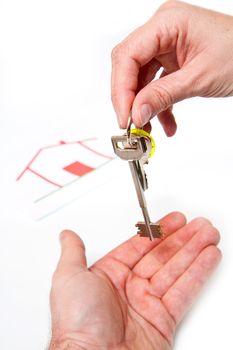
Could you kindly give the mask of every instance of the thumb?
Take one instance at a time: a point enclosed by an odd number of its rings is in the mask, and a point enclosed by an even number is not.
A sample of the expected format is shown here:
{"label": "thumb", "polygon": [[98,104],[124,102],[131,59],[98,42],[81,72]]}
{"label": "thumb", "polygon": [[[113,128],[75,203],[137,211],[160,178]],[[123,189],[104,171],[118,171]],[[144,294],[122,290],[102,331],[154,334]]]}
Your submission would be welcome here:
{"label": "thumb", "polygon": [[61,255],[60,260],[58,264],[58,268],[64,267],[62,268],[64,268],[68,267],[69,269],[73,267],[77,272],[77,268],[78,269],[82,270],[87,267],[87,265],[85,253],[85,248],[84,244],[78,235],[77,235],[72,231],[68,230],[64,230],[60,235],[61,251]]}
{"label": "thumb", "polygon": [[[185,69],[180,69],[180,70],[162,77],[160,79],[153,81],[143,88],[136,96],[133,104],[132,111],[133,121],[136,127],[141,127],[147,123],[153,116],[161,113],[161,112],[169,110],[172,106],[175,103],[191,96],[192,90],[193,85],[190,80],[190,76]],[[170,116],[167,121],[164,117],[159,119],[165,130],[170,122],[174,124],[174,118]]]}

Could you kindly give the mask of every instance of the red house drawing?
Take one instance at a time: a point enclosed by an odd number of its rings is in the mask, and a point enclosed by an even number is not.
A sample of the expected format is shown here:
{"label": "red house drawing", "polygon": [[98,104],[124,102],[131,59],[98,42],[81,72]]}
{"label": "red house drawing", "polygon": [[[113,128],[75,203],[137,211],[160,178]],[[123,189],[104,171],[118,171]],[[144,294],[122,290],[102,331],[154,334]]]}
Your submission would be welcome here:
{"label": "red house drawing", "polygon": [[98,138],[88,138],[83,140],[69,142],[61,141],[57,144],[46,146],[39,149],[17,178],[17,181],[21,180],[29,175],[34,177],[32,186],[34,186],[35,179],[40,182],[40,188],[43,184],[46,184],[46,191],[48,191],[48,185],[50,185],[49,190],[61,188],[70,183],[79,177],[83,176],[93,171],[107,162],[113,159],[113,157],[105,154],[101,151],[101,147],[98,146]]}

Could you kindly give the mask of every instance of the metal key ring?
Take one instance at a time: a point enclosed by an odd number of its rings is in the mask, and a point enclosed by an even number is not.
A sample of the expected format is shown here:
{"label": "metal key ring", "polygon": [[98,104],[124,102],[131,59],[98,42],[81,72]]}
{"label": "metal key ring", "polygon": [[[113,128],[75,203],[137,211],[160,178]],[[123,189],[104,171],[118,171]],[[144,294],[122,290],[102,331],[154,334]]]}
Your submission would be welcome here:
{"label": "metal key ring", "polygon": [[133,122],[132,121],[132,111],[130,111],[130,115],[129,115],[127,127],[126,131],[127,137],[127,141],[130,145],[132,144],[131,135],[131,127]]}

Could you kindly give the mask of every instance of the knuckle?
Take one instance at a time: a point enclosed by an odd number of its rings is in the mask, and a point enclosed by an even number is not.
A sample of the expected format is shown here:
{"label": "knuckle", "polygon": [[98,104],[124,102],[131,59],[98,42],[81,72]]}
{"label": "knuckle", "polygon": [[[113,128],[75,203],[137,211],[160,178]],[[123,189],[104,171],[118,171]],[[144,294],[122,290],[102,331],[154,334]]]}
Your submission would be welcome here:
{"label": "knuckle", "polygon": [[167,19],[171,19],[171,15],[173,18],[175,23],[179,24],[183,23],[187,23],[187,21],[190,17],[190,10],[194,11],[194,7],[190,4],[175,0],[169,0],[162,4],[159,8],[157,12],[158,15],[162,16],[161,18],[167,17]]}
{"label": "knuckle", "polygon": [[177,8],[177,7],[182,5],[183,7],[185,4],[177,0],[168,0],[160,6],[160,9],[164,10],[169,9]]}

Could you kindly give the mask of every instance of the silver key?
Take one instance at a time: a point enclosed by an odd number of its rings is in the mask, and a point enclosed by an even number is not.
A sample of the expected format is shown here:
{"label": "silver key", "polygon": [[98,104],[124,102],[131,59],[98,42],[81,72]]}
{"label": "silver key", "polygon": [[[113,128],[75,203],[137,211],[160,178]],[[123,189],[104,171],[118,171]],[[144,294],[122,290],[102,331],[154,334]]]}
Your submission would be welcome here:
{"label": "silver key", "polygon": [[147,178],[144,169],[144,164],[147,164],[151,149],[151,142],[148,138],[141,136],[137,136],[132,134],[126,133],[128,134],[121,136],[112,136],[112,142],[115,154],[124,160],[127,160],[129,164],[140,206],[142,210],[143,215],[145,222],[139,222],[135,225],[138,229],[138,234],[144,237],[149,237],[151,241],[155,238],[162,236],[161,230],[159,225],[151,223],[149,215],[147,208],[144,192],[148,187]]}

